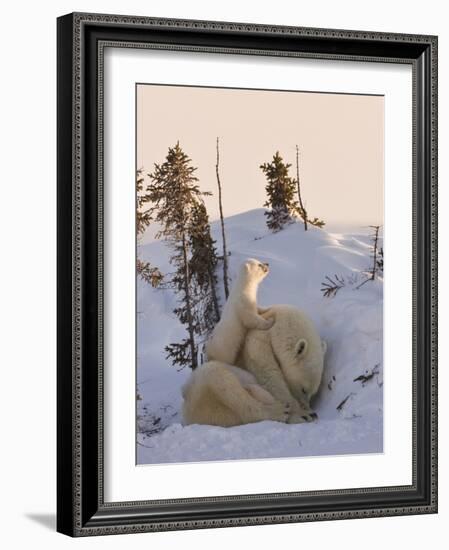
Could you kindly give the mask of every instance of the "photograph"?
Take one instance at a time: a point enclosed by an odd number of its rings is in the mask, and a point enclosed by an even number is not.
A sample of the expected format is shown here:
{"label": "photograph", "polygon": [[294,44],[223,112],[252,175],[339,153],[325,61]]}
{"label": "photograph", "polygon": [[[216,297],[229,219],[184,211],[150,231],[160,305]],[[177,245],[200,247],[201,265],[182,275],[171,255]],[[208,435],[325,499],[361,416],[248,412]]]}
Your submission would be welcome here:
{"label": "photograph", "polygon": [[380,25],[302,26],[289,19],[248,21],[167,17],[74,12],[57,18],[57,531],[74,537],[301,523],[364,519],[438,513],[438,326],[438,119],[438,35],[407,29],[402,17]]}
{"label": "photograph", "polygon": [[136,84],[136,461],[137,465],[382,453],[384,444],[383,373],[384,193],[384,95],[331,93],[308,90],[253,89],[157,84],[144,82]]}

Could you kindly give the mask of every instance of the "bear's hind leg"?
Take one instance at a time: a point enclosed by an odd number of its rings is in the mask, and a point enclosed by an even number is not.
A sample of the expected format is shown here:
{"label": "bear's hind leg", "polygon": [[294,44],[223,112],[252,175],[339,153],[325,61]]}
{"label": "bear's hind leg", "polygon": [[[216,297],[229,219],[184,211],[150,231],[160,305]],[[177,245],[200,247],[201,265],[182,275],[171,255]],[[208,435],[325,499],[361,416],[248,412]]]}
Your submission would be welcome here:
{"label": "bear's hind leg", "polygon": [[262,403],[267,404],[271,404],[275,402],[274,397],[267,391],[257,384],[250,384],[244,386],[245,388],[250,394],[253,398]]}
{"label": "bear's hind leg", "polygon": [[[287,422],[289,417],[290,409],[290,405],[272,399],[271,403],[266,402],[269,393],[260,388],[260,391],[252,388],[252,392],[256,392],[258,399],[254,398],[252,394],[246,389],[239,379],[233,372],[228,369],[226,365],[218,362],[211,362],[205,369],[204,373],[206,376],[204,380],[217,401],[221,403],[228,409],[234,413],[240,420],[239,424],[244,424],[268,420],[283,422]],[[245,384],[245,386],[252,386],[253,384]],[[264,401],[260,400],[261,395]]]}

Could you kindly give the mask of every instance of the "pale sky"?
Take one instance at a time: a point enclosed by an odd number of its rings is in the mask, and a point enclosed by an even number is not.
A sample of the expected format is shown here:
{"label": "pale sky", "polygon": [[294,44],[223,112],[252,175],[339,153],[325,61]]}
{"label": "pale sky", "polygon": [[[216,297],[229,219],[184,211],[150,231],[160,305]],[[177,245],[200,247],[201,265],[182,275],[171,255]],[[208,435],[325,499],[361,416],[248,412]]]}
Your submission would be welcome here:
{"label": "pale sky", "polygon": [[202,190],[212,191],[214,195],[205,199],[211,221],[219,217],[217,185],[215,173],[216,151],[216,138],[220,137],[220,175],[223,191],[223,207],[225,217],[262,206],[266,199],[265,178],[259,167],[263,162],[270,162],[277,149],[285,161],[291,163],[290,174],[296,178],[295,153],[297,143],[300,151],[300,175],[303,199],[309,216],[322,218],[328,225],[358,225],[383,224],[384,146],[384,97],[378,96],[190,87],[142,84],[137,86],[137,168],[143,167],[145,172],[152,172],[155,162],[163,163],[169,147],[174,146],[178,140],[185,153],[191,158]]}

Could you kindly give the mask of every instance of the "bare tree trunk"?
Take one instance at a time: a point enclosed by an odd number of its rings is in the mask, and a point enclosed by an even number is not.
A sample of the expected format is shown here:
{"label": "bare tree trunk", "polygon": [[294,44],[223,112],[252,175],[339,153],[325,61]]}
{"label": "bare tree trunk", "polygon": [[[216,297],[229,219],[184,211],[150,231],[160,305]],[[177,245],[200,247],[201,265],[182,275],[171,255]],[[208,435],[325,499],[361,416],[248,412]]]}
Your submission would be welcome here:
{"label": "bare tree trunk", "polygon": [[228,260],[226,242],[224,221],[222,203],[222,192],[220,179],[219,172],[219,139],[217,136],[216,145],[216,174],[219,193],[219,208],[220,214],[222,235],[223,251],[223,276],[224,284],[225,298],[227,299],[229,295],[228,276]]}
{"label": "bare tree trunk", "polygon": [[372,280],[375,280],[375,278],[377,270],[377,264],[378,242],[378,238],[380,226],[370,226],[374,229],[373,242],[373,261],[372,276]]}
{"label": "bare tree trunk", "polygon": [[308,227],[307,226],[307,213],[302,201],[301,191],[300,187],[299,166],[299,149],[297,144],[296,146],[296,163],[297,183],[298,197],[301,210],[303,214],[303,218],[305,231],[307,231]]}
{"label": "bare tree trunk", "polygon": [[183,266],[184,276],[184,288],[186,305],[189,337],[189,344],[191,352],[192,362],[192,370],[198,366],[198,362],[196,354],[193,320],[191,299],[189,281],[190,277],[187,253],[187,246],[185,232],[183,232],[182,237]]}

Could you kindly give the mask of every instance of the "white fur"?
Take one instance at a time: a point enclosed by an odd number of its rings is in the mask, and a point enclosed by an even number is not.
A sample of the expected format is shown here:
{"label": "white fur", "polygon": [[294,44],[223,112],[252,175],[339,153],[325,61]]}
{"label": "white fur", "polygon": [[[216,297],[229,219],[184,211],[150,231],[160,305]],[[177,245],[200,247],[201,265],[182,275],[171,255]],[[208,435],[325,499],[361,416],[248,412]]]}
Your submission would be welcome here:
{"label": "white fur", "polygon": [[322,378],[324,354],[326,350],[325,342],[321,341],[313,324],[302,311],[290,306],[277,305],[268,310],[274,314],[276,321],[270,330],[250,330],[247,334],[240,354],[237,361],[238,367],[216,361],[211,361],[197,368],[193,373],[183,389],[183,416],[185,424],[206,424],[226,427],[266,420],[274,420],[295,423],[312,421],[316,416],[310,408],[310,399],[317,391]]}
{"label": "white fur", "polygon": [[294,307],[286,305],[276,305],[270,307],[270,312],[276,319],[273,327],[268,331],[253,330],[249,331],[236,364],[252,373],[259,384],[279,401],[289,403],[291,407],[291,414],[289,422],[301,422],[315,416],[310,407],[310,399],[317,392],[321,382],[324,363],[324,357],[327,346],[321,339],[314,325],[304,312]]}
{"label": "white fur", "polygon": [[257,305],[257,292],[258,286],[268,273],[268,264],[264,264],[254,259],[249,259],[241,266],[239,274],[232,288],[222,313],[220,321],[216,325],[212,334],[206,345],[206,352],[209,361],[214,360],[233,365],[249,329],[269,330],[275,320],[263,318],[259,313]]}
{"label": "white fur", "polygon": [[183,406],[183,418],[185,424],[203,424],[227,427],[267,420],[286,422],[289,415],[289,405],[277,401],[265,390],[258,384],[255,378],[251,373],[233,366],[217,361],[210,361],[195,369],[182,391],[184,399]]}

